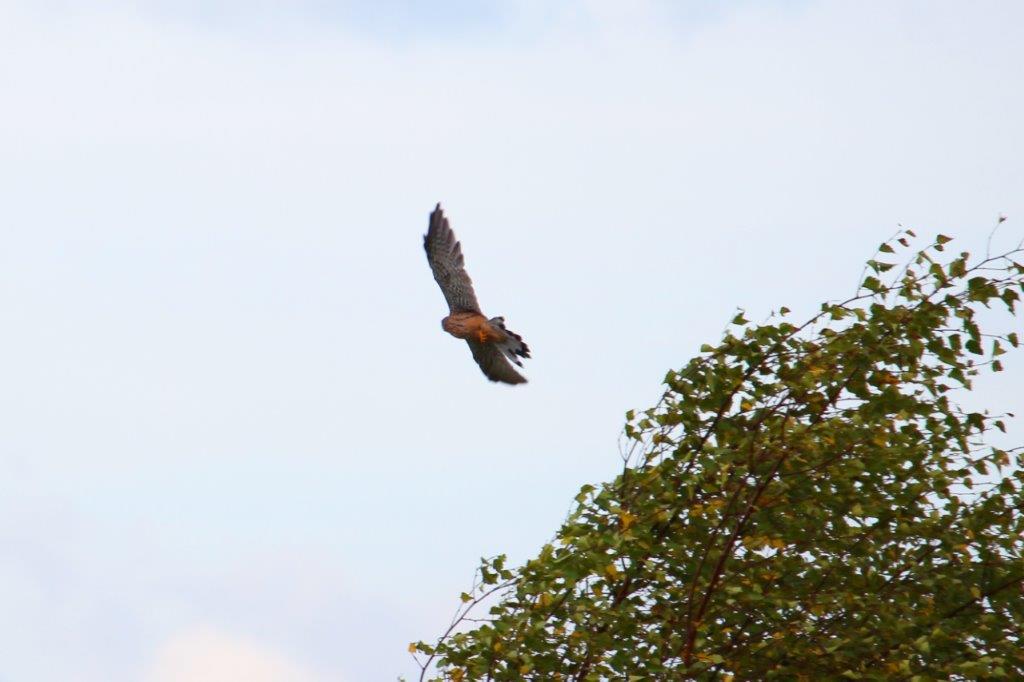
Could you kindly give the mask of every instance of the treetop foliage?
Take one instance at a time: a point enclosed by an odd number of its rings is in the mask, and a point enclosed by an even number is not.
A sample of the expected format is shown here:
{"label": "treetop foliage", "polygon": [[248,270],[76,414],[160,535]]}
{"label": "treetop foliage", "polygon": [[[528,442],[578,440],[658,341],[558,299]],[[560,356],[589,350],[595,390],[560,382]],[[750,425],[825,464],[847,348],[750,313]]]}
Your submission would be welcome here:
{"label": "treetop foliage", "polygon": [[962,410],[956,400],[982,368],[1000,372],[1003,353],[1020,343],[1017,333],[982,331],[979,310],[992,307],[1014,314],[1024,288],[1021,248],[972,261],[968,253],[946,254],[949,238],[941,235],[901,267],[885,259],[909,248],[909,229],[883,245],[868,264],[856,296],[825,305],[810,320],[791,324],[786,307],[760,326],[738,314],[721,341],[666,377],[664,395],[653,409],[628,413],[623,439],[624,471],[608,484],[583,486],[565,523],[536,558],[510,569],[503,556],[485,560],[450,629],[437,642],[411,644],[427,679],[476,680],[850,679],[854,680],[1024,678],[1024,451],[987,446],[983,436],[992,429],[1005,430],[1003,415]]}

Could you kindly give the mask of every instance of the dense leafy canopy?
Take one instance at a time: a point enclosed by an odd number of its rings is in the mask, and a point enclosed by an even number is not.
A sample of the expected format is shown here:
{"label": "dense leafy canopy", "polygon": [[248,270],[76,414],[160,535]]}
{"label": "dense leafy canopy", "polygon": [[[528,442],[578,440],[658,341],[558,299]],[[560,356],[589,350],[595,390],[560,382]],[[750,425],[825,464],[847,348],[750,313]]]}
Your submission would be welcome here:
{"label": "dense leafy canopy", "polygon": [[900,268],[882,259],[908,246],[909,230],[881,246],[856,297],[828,304],[804,324],[790,324],[785,307],[766,324],[753,325],[738,314],[722,341],[665,378],[666,389],[658,406],[626,417],[623,473],[609,484],[582,487],[574,510],[551,543],[523,567],[509,570],[503,556],[485,562],[451,629],[435,643],[410,644],[427,676],[453,680],[750,679],[931,679],[1024,678],[1024,467],[1024,452],[983,445],[982,438],[991,428],[1005,429],[999,415],[961,410],[954,398],[984,366],[999,372],[1004,351],[1019,344],[1016,333],[985,334],[979,324],[996,318],[986,308],[1013,311],[1024,288],[1020,249],[972,262],[967,253],[946,258],[943,235]]}

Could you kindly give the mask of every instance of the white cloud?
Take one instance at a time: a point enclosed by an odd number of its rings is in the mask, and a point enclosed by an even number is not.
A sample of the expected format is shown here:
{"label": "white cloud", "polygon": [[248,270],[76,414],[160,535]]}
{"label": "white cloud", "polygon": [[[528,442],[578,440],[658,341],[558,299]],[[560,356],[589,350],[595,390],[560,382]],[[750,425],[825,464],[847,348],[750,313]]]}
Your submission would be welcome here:
{"label": "white cloud", "polygon": [[241,636],[206,626],[197,626],[177,634],[160,645],[145,677],[146,682],[317,682],[324,679],[296,661],[266,645]]}

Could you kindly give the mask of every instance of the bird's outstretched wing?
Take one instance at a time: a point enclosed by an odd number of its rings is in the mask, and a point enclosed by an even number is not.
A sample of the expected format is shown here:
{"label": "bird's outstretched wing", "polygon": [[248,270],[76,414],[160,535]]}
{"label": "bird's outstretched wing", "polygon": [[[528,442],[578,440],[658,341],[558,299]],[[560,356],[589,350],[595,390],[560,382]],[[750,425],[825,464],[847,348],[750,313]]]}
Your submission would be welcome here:
{"label": "bird's outstretched wing", "polygon": [[424,246],[433,275],[441,289],[452,313],[463,311],[481,312],[473,289],[472,282],[464,267],[464,260],[460,246],[439,204],[430,215],[429,227],[424,239]]}
{"label": "bird's outstretched wing", "polygon": [[494,344],[486,344],[471,340],[467,340],[474,359],[488,379],[492,381],[513,384],[526,383],[526,379],[515,370],[501,349]]}

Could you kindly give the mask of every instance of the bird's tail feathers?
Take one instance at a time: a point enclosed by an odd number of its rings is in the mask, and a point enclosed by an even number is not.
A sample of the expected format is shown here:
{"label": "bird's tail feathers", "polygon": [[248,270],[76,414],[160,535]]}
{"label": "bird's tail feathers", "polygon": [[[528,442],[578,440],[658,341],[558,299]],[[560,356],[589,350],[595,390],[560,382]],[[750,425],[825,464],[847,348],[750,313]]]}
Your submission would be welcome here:
{"label": "bird's tail feathers", "polygon": [[490,323],[503,331],[507,336],[506,340],[498,344],[503,353],[515,364],[522,367],[522,363],[520,358],[530,358],[530,349],[520,335],[506,328],[503,317],[496,317],[489,320]]}

